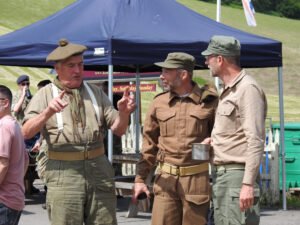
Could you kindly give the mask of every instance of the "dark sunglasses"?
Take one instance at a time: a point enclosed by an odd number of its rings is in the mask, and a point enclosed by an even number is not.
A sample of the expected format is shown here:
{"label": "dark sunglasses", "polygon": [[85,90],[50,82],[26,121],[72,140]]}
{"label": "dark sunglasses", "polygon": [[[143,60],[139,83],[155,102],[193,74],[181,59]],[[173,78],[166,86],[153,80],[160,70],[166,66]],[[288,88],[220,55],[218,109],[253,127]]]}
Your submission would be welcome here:
{"label": "dark sunglasses", "polygon": [[21,83],[22,86],[26,86],[25,85],[29,86],[30,84],[30,82],[25,82]]}

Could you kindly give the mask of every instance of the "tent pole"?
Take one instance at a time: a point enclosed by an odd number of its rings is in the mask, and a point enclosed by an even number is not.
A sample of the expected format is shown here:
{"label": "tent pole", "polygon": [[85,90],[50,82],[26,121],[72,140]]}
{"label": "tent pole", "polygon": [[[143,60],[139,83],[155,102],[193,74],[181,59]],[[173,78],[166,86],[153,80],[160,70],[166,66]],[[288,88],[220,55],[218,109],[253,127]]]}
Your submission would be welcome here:
{"label": "tent pole", "polygon": [[[217,0],[216,5],[217,3],[216,8],[216,21],[219,22],[221,21],[221,0]],[[215,77],[214,82],[215,80],[215,85],[218,91],[220,90],[220,82],[218,77]]]}
{"label": "tent pole", "polygon": [[140,152],[139,146],[140,138],[140,113],[141,107],[140,102],[141,104],[140,97],[140,78],[139,69],[139,65],[137,65],[136,70],[136,107],[137,105],[135,112],[135,121],[136,130],[135,134],[136,134],[135,148],[135,152],[138,153]]}
{"label": "tent pole", "polygon": [[[109,65],[108,70],[109,70],[108,79],[108,96],[111,102],[113,103],[113,93],[112,89],[113,85],[113,65]],[[109,129],[108,132],[108,158],[111,163],[113,162],[113,137],[111,129]]]}
{"label": "tent pole", "polygon": [[285,159],[285,146],[284,139],[285,141],[284,134],[284,111],[283,92],[283,86],[282,71],[282,67],[278,67],[278,72],[279,92],[279,98],[280,118],[280,141],[282,165],[282,190],[283,210],[287,210],[286,195],[286,173],[285,168],[286,170]]}

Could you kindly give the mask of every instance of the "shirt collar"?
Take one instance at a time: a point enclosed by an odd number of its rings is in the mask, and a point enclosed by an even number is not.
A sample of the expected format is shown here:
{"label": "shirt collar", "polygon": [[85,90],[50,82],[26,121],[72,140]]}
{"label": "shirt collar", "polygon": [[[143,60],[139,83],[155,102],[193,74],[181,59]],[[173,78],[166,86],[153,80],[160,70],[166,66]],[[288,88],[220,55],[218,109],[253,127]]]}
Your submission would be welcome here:
{"label": "shirt collar", "polygon": [[[192,92],[185,98],[189,98],[191,99],[196,103],[200,102],[201,96],[201,91],[198,85],[193,81],[192,82],[193,87]],[[181,98],[175,93],[170,91],[169,94],[169,100],[168,104],[169,103],[175,98]]]}
{"label": "shirt collar", "polygon": [[243,78],[246,74],[245,70],[243,69],[242,69],[238,76],[233,80],[232,81],[229,85],[226,86],[221,94],[222,95],[226,90],[231,89],[237,85]]}

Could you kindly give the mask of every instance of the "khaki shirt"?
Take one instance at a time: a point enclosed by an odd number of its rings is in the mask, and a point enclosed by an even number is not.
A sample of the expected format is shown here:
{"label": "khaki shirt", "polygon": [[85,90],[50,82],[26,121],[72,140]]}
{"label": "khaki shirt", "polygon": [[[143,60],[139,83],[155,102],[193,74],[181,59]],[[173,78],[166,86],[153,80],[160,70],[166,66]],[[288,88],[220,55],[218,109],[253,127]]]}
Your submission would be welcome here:
{"label": "khaki shirt", "polygon": [[264,147],[265,129],[265,120],[267,108],[267,104],[265,95],[263,91],[252,77],[246,74],[245,70],[242,70],[239,76],[228,86],[224,89],[220,96],[216,116],[214,128],[212,132],[212,143],[214,151],[214,164],[221,164],[238,163],[245,164],[245,173],[243,181],[244,184],[254,184],[259,168]]}
{"label": "khaki shirt", "polygon": [[185,97],[180,97],[173,93],[169,92],[165,92],[155,97],[147,113],[143,129],[143,141],[141,158],[137,165],[137,174],[135,182],[144,182],[149,172],[154,165],[156,161],[169,163],[174,165],[185,166],[199,164],[197,160],[192,160],[192,143],[200,142],[205,138],[210,136],[214,121],[215,111],[217,104],[217,93],[215,89],[207,86],[200,89],[197,85],[195,85],[190,95]]}
{"label": "khaki shirt", "polygon": [[[19,112],[14,112],[12,113],[13,115],[19,123],[21,125],[25,115],[25,110],[27,107],[30,101],[31,100],[26,97],[25,98],[22,104],[21,108]],[[22,91],[18,90],[16,94],[13,97],[12,105],[11,109],[13,109],[16,104],[19,100],[21,95],[22,95]]]}
{"label": "khaki shirt", "polygon": [[[87,145],[95,143],[101,143],[103,146],[103,141],[104,131],[113,124],[118,114],[118,110],[115,110],[108,98],[102,90],[95,85],[89,84],[94,94],[98,104],[98,108],[100,116],[100,121],[97,121],[96,114],[88,92],[85,87],[81,89],[81,95],[84,100],[85,113],[86,119],[86,127],[81,128],[81,124],[78,124],[78,128],[80,136],[79,138],[74,135],[73,130],[73,122],[71,117],[70,104],[62,111],[63,125],[63,132],[59,135],[56,114],[49,118],[42,131],[43,136],[47,142],[50,150],[54,150],[63,146],[67,145],[67,150],[73,151],[76,145]],[[25,113],[25,121],[38,115],[45,109],[53,98],[52,87],[51,83],[38,91],[32,99]],[[68,93],[65,93],[63,100],[69,103]]]}

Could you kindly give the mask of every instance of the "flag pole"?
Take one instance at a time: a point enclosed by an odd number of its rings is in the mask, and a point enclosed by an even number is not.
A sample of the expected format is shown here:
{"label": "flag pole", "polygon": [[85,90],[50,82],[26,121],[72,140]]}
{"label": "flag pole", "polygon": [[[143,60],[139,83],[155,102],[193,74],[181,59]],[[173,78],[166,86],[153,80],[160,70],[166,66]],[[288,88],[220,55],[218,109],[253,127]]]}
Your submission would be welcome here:
{"label": "flag pole", "polygon": [[216,21],[219,22],[220,22],[221,18],[221,0],[217,0],[216,16]]}

